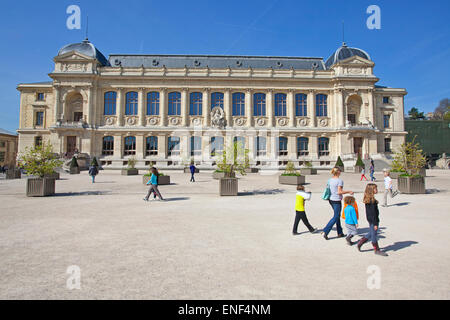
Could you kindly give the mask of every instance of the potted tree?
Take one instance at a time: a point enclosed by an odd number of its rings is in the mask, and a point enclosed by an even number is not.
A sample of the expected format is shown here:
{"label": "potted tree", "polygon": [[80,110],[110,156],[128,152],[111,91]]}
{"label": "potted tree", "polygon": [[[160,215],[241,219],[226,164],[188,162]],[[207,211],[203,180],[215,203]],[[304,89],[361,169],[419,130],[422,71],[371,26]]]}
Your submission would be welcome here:
{"label": "potted tree", "polygon": [[344,164],[340,156],[338,156],[337,163],[336,161],[335,167],[339,168],[342,171],[340,172],[344,172]]}
{"label": "potted tree", "polygon": [[136,163],[136,159],[133,157],[132,157],[128,159],[127,169],[122,169],[121,172],[122,175],[130,176],[131,175],[138,175],[138,169],[135,168]]}
{"label": "potted tree", "polygon": [[300,185],[305,183],[305,176],[303,176],[296,170],[293,162],[292,161],[288,161],[284,173],[282,173],[279,177],[279,183],[281,184],[294,185]]}
{"label": "potted tree", "polygon": [[244,148],[243,144],[240,142],[233,142],[227,149],[222,152],[222,161],[218,165],[218,169],[223,173],[223,177],[219,178],[219,190],[220,196],[238,196],[238,180],[236,177],[236,172],[238,172],[242,175],[246,175],[245,170],[248,164],[245,160],[248,154],[249,150]]}
{"label": "potted tree", "polygon": [[413,141],[402,144],[398,152],[394,153],[393,167],[398,168],[403,172],[405,172],[398,177],[398,189],[401,193],[412,194],[424,194],[426,193],[424,176],[420,175],[420,169],[424,167],[426,160],[421,149],[420,148],[418,143],[414,143],[415,138]]}
{"label": "potted tree", "polygon": [[354,168],[354,172],[356,173],[360,173],[365,167],[365,165],[361,158],[361,157],[358,153],[358,157]]}
{"label": "potted tree", "polygon": [[49,144],[44,144],[33,148],[26,148],[25,153],[20,156],[20,167],[26,170],[27,174],[34,176],[27,179],[26,195],[29,197],[40,197],[54,195],[55,193],[55,179],[46,177],[54,172],[56,168],[62,167],[63,162],[55,157],[52,153],[52,146]]}
{"label": "potted tree", "polygon": [[69,172],[71,175],[76,174],[80,174],[80,169],[77,160],[75,156],[73,156],[71,161],[70,166]]}
{"label": "potted tree", "polygon": [[311,162],[309,161],[307,161],[304,166],[304,167],[300,169],[300,174],[303,175],[317,175],[317,169],[313,168],[313,166]]}

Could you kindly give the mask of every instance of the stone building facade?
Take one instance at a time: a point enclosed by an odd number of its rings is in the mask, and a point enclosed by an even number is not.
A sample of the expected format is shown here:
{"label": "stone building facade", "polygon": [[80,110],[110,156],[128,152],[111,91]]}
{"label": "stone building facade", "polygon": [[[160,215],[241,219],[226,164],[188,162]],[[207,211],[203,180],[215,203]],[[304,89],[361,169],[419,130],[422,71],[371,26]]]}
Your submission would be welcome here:
{"label": "stone building facade", "polygon": [[15,134],[2,129],[0,129],[0,166],[6,166],[11,168],[16,166],[16,160],[18,148],[18,136]]}
{"label": "stone building facade", "polygon": [[18,85],[21,94],[20,105],[19,152],[26,147],[49,141],[57,154],[69,156],[75,152],[96,156],[107,169],[125,166],[128,158],[135,157],[140,168],[152,162],[161,167],[176,167],[192,157],[202,167],[213,167],[223,146],[237,140],[242,142],[250,151],[250,160],[253,166],[284,165],[289,159],[299,166],[309,161],[315,166],[331,167],[339,156],[355,160],[358,153],[363,157],[384,158],[405,140],[404,117],[404,98],[407,90],[377,86],[378,79],[373,73],[374,63],[364,50],[348,47],[344,44],[325,61],[321,58],[242,56],[144,55],[110,55],[108,60],[89,40],[63,47],[54,59],[54,70],[49,75],[53,81]]}

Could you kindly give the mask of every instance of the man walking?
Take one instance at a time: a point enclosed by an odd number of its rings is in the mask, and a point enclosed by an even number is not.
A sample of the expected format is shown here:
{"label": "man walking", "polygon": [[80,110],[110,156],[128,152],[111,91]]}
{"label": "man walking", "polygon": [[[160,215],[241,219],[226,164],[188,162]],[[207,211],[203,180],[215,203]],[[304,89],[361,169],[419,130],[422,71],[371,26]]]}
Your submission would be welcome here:
{"label": "man walking", "polygon": [[386,169],[383,170],[384,174],[384,181],[385,187],[384,198],[384,202],[383,207],[388,207],[387,202],[388,194],[391,198],[391,199],[395,197],[399,193],[397,190],[393,191],[393,186],[392,179],[390,176],[390,170]]}
{"label": "man walking", "polygon": [[191,177],[190,182],[195,182],[195,180],[194,175],[196,171],[196,167],[195,167],[194,163],[191,163],[190,167]]}

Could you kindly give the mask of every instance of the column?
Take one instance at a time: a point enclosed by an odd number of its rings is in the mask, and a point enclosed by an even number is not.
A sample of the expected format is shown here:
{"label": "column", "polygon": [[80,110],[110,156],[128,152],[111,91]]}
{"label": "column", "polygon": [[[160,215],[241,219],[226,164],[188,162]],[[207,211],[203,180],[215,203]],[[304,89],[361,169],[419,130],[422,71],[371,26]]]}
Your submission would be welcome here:
{"label": "column", "polygon": [[145,126],[146,120],[145,122],[146,116],[146,115],[144,103],[144,88],[139,88],[138,91],[138,106],[139,124],[141,126]]}
{"label": "column", "polygon": [[190,138],[188,131],[186,131],[180,138],[180,155],[182,159],[191,159],[189,150]]}
{"label": "column", "polygon": [[232,114],[232,104],[231,93],[229,89],[226,89],[224,95],[224,109],[226,117],[227,126],[230,127],[234,126],[233,125]]}
{"label": "column", "polygon": [[318,138],[316,135],[312,135],[309,139],[309,144],[310,156],[313,160],[317,160],[318,158]]}
{"label": "column", "polygon": [[297,159],[296,136],[288,136],[288,158],[292,160],[296,160]]}
{"label": "column", "polygon": [[274,113],[273,90],[269,89],[266,95],[266,109],[268,120],[268,126],[271,127],[269,128],[274,127]]}
{"label": "column", "polygon": [[145,151],[145,138],[143,134],[137,134],[136,137],[136,158],[139,159],[144,159]]}
{"label": "column", "polygon": [[210,90],[209,88],[205,88],[203,91],[202,98],[202,109],[204,120],[204,127],[209,127],[210,125],[210,117],[211,111],[209,99],[210,94]]}
{"label": "column", "polygon": [[249,152],[248,154],[251,161],[253,161],[256,157],[256,144],[255,146],[256,140],[255,142],[256,138],[253,134],[248,136],[247,135],[248,142],[248,146]]}
{"label": "column", "polygon": [[253,126],[253,116],[252,118],[253,112],[253,107],[252,90],[250,89],[248,89],[245,94],[245,110],[247,118],[247,126],[249,127]]}
{"label": "column", "polygon": [[86,122],[90,125],[94,125],[93,121],[93,103],[92,105],[93,97],[93,91],[92,86],[90,86],[87,91],[87,111]]}
{"label": "column", "polygon": [[338,89],[336,90],[335,91],[335,100],[336,104],[337,120],[337,126],[341,128],[342,127],[344,127],[345,121],[344,123],[344,118],[343,99],[343,94],[342,89]]}
{"label": "column", "polygon": [[206,135],[205,135],[201,137],[202,145],[202,154],[201,156],[202,162],[207,161],[209,161],[211,155],[210,146],[210,137]]}
{"label": "column", "polygon": [[183,127],[187,127],[188,125],[188,101],[187,96],[188,90],[187,88],[183,88],[181,94],[181,109],[182,121],[182,125]]}
{"label": "column", "polygon": [[115,135],[114,138],[114,158],[119,159],[123,158],[122,157],[122,149],[123,139],[122,135]]}
{"label": "column", "polygon": [[314,90],[310,90],[308,93],[307,100],[307,107],[308,115],[310,119],[310,127],[315,127],[316,125],[316,119],[315,96],[315,92]]}
{"label": "column", "polygon": [[57,122],[60,117],[60,86],[55,86],[55,107],[53,111],[54,121],[55,126]]}
{"label": "column", "polygon": [[291,88],[288,92],[287,99],[287,115],[289,118],[289,126],[291,127],[295,127],[296,114],[295,113],[295,101],[294,92]]}
{"label": "column", "polygon": [[368,114],[369,121],[373,124],[371,125],[375,125],[374,108],[374,104],[373,89],[371,88],[369,89],[368,90],[368,99],[369,115]]}
{"label": "column", "polygon": [[167,139],[166,135],[162,134],[157,136],[158,138],[158,157],[164,159],[168,158],[167,157]]}
{"label": "column", "polygon": [[117,123],[119,126],[123,126],[124,124],[124,89],[122,88],[118,88],[117,99]]}
{"label": "column", "polygon": [[168,115],[167,104],[167,89],[165,88],[161,88],[160,91],[160,125],[163,126],[167,126],[167,119]]}

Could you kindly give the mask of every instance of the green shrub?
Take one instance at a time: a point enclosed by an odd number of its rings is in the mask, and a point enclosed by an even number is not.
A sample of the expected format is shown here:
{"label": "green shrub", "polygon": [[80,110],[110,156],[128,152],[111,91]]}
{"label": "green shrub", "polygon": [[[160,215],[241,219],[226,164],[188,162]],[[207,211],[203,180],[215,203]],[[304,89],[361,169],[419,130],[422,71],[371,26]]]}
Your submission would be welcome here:
{"label": "green shrub", "polygon": [[135,169],[136,162],[137,162],[135,158],[133,157],[132,157],[128,159],[128,165],[127,169]]}
{"label": "green shrub", "polygon": [[394,159],[392,163],[392,169],[398,172],[406,172],[406,175],[411,176],[418,175],[420,169],[424,167],[426,163],[426,159],[418,143],[415,143],[415,136],[413,141],[405,143],[401,145],[399,150],[394,154]]}
{"label": "green shrub", "polygon": [[248,157],[249,150],[244,148],[243,144],[240,142],[233,142],[232,144],[225,148],[221,155],[221,161],[217,165],[219,170],[231,176],[234,176],[235,172],[239,172],[242,175],[246,175],[245,169],[249,168]]}
{"label": "green shrub", "polygon": [[63,162],[56,157],[52,152],[52,148],[51,144],[44,144],[33,148],[26,148],[24,154],[19,155],[19,167],[25,169],[28,174],[36,176],[43,178],[45,175],[49,175],[55,172],[55,169],[62,166]]}
{"label": "green shrub", "polygon": [[75,156],[73,156],[70,164],[70,168],[74,168],[79,167],[77,160]]}
{"label": "green shrub", "polygon": [[309,161],[308,160],[305,164],[305,167],[308,168],[313,168],[313,166],[311,162]]}
{"label": "green shrub", "polygon": [[91,163],[91,167],[92,166],[98,167],[99,165],[98,166],[98,162],[96,158],[97,157],[94,157]]}
{"label": "green shrub", "polygon": [[282,173],[282,176],[301,176],[301,175],[295,168],[295,166],[293,162],[292,161],[288,161],[288,162],[285,169],[284,173]]}
{"label": "green shrub", "polygon": [[361,157],[358,153],[358,157],[356,162],[356,166],[363,167],[365,167],[365,165],[361,158]]}
{"label": "green shrub", "polygon": [[335,167],[344,167],[343,161],[342,160],[340,156],[338,156],[337,163],[336,161]]}

